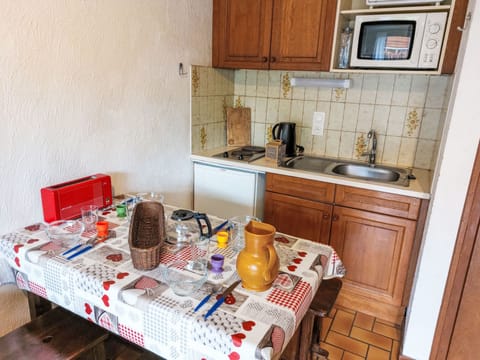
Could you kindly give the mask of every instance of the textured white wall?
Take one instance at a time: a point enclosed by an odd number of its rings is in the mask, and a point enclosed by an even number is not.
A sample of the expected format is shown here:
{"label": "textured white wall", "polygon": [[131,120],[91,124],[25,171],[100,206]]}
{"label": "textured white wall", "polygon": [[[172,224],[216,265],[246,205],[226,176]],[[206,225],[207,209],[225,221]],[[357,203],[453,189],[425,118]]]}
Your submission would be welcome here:
{"label": "textured white wall", "polygon": [[210,65],[212,0],[24,0],[12,1],[0,0],[0,186],[0,234],[43,218],[39,192],[41,187],[99,172],[111,174],[115,192],[155,190],[164,193],[168,202],[182,206],[191,206],[192,168],[190,161],[190,76],[178,76],[178,63],[182,61],[188,71],[190,64]]}
{"label": "textured white wall", "polygon": [[480,54],[477,37],[480,32],[480,7],[471,0],[472,20],[468,26],[459,56],[460,60],[457,69],[447,117],[449,121],[444,134],[442,147],[435,176],[435,183],[428,221],[418,265],[415,285],[412,293],[403,346],[403,354],[418,360],[425,360],[429,359],[438,316],[443,296],[444,289],[449,270],[449,266],[457,235],[476,152],[480,138],[480,108],[478,104],[478,79],[480,79],[480,69],[478,61]]}

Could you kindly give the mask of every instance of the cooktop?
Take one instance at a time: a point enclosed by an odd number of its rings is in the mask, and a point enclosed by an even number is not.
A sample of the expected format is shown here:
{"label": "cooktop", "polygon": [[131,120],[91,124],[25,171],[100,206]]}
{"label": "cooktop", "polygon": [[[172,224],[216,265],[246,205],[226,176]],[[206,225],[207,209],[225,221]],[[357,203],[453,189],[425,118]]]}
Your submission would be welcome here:
{"label": "cooktop", "polygon": [[258,146],[244,146],[237,148],[233,149],[220,153],[213,155],[213,157],[218,158],[224,158],[226,159],[246,162],[251,162],[265,156],[265,148]]}

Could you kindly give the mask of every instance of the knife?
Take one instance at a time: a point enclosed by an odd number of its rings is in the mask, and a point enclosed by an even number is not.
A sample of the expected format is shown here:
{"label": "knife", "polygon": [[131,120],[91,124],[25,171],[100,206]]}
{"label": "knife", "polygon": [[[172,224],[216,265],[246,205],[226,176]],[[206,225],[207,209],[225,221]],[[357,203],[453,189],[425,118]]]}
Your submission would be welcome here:
{"label": "knife", "polygon": [[227,220],[225,221],[216,227],[212,230],[212,235],[216,234],[219,231],[226,225],[228,224],[229,220]]}
{"label": "knife", "polygon": [[92,249],[92,248],[100,243],[104,242],[107,238],[108,237],[102,238],[94,237],[95,241],[91,242],[87,242],[87,245],[74,253],[70,255],[66,258],[67,260],[71,260],[76,257]]}
{"label": "knife", "polygon": [[241,281],[242,280],[237,280],[228,287],[221,295],[221,296],[215,303],[208,311],[205,315],[204,318],[206,319],[223,303],[228,295],[233,292],[233,291],[238,285]]}

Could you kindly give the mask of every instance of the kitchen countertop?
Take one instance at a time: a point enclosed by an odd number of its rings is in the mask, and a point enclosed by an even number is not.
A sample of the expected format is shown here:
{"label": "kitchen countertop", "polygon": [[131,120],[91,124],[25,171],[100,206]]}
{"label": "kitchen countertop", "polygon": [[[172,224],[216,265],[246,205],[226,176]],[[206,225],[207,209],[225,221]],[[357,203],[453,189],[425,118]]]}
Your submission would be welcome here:
{"label": "kitchen countertop", "polygon": [[432,172],[427,170],[413,168],[412,174],[417,178],[411,181],[408,187],[351,178],[340,176],[329,175],[322,173],[280,167],[265,158],[261,158],[250,163],[221,158],[215,158],[211,156],[231,149],[231,147],[223,147],[191,154],[192,161],[224,166],[239,169],[265,173],[272,173],[314,180],[378,191],[402,195],[424,199],[430,199],[430,193],[432,178]]}

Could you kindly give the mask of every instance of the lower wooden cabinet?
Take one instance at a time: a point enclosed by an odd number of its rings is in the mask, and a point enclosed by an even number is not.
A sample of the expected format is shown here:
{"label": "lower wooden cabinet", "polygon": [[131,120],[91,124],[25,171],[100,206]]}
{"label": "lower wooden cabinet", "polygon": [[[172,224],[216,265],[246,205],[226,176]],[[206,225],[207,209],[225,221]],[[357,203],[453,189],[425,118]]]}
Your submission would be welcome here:
{"label": "lower wooden cabinet", "polygon": [[[416,221],[378,214],[360,210],[341,207],[335,207],[331,231],[330,245],[335,249],[342,260],[347,270],[344,280],[344,287],[353,297],[358,296],[378,301],[401,309],[409,262],[415,234]],[[402,313],[392,314],[396,318]],[[385,314],[380,314],[385,318]]]}
{"label": "lower wooden cabinet", "polygon": [[[347,271],[337,303],[398,324],[402,321],[407,303],[417,259],[427,205],[428,201],[405,196],[321,182],[274,174],[267,174],[266,185],[264,221],[273,225],[281,232],[323,243],[329,244],[335,249],[342,260]],[[312,196],[311,189],[326,189],[321,197]]]}
{"label": "lower wooden cabinet", "polygon": [[322,243],[329,244],[331,217],[333,206],[328,204],[302,199],[287,195],[270,192],[266,192],[265,197],[265,205],[268,205],[264,210],[264,221],[275,226],[277,231]]}

